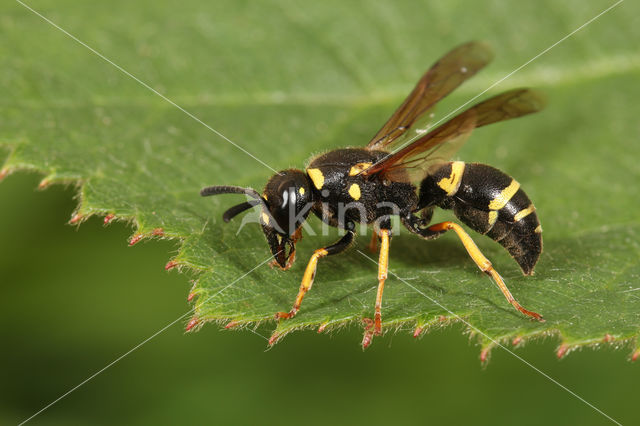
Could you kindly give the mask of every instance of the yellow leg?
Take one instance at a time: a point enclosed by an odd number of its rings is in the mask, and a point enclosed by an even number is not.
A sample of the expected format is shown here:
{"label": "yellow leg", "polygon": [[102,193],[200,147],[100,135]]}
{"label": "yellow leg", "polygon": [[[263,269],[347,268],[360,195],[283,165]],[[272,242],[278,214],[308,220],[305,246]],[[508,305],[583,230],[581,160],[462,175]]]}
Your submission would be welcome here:
{"label": "yellow leg", "polygon": [[[286,319],[295,316],[300,307],[305,294],[309,291],[312,286],[316,272],[318,260],[323,257],[339,253],[345,250],[352,242],[355,235],[353,223],[348,225],[347,231],[341,239],[332,245],[319,249],[315,250],[308,263],[303,276],[299,291],[292,309],[288,312],[280,312],[276,313],[276,319],[282,318]],[[301,238],[301,234],[296,237],[297,231],[294,237],[296,241]]]}
{"label": "yellow leg", "polygon": [[455,223],[446,221],[429,227],[428,229],[432,231],[439,231],[454,230],[463,244],[469,255],[480,269],[491,277],[496,283],[509,303],[520,312],[537,320],[544,321],[541,315],[525,309],[517,302],[508,289],[502,278],[494,268],[489,260],[484,256],[468,234],[464,231],[462,227]]}
{"label": "yellow leg", "polygon": [[298,294],[296,298],[292,309],[288,312],[280,312],[276,313],[276,319],[283,318],[287,319],[294,317],[300,308],[303,298],[312,286],[315,276],[317,267],[317,263],[319,259],[328,255],[327,249],[321,248],[314,252],[309,261],[305,270]]}
{"label": "yellow leg", "polygon": [[368,249],[373,253],[375,253],[377,251],[378,241],[378,237],[376,233],[374,232],[372,232],[372,237],[370,242],[368,246]]}
{"label": "yellow leg", "polygon": [[375,307],[374,328],[374,332],[377,336],[381,334],[381,311],[382,297],[386,278],[387,280],[388,270],[388,259],[390,243],[390,230],[381,229],[380,232],[381,241],[379,259],[378,282],[379,280]]}

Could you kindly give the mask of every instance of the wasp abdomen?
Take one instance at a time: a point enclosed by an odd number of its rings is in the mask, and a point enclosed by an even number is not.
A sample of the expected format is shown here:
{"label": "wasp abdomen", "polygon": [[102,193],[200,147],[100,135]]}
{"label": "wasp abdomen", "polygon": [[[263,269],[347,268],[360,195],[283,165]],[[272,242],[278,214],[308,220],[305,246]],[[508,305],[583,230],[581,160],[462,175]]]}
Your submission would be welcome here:
{"label": "wasp abdomen", "polygon": [[447,209],[453,209],[455,215],[464,223],[479,233],[487,235],[505,247],[518,263],[525,274],[531,274],[542,250],[541,226],[533,205],[516,180],[497,169],[483,164],[458,162],[452,162],[443,165],[421,183],[419,208],[435,205]]}

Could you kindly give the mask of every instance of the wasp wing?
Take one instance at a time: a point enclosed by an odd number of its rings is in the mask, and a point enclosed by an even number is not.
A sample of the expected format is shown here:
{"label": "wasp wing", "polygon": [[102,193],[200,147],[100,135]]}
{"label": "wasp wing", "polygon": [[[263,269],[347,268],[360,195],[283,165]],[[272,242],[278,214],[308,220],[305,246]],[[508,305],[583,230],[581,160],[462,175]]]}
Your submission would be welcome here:
{"label": "wasp wing", "polygon": [[452,50],[434,64],[422,77],[407,98],[367,145],[367,149],[374,150],[383,149],[405,133],[415,122],[418,118],[424,114],[439,101],[490,62],[493,55],[487,44],[476,42],[469,42]]}
{"label": "wasp wing", "polygon": [[365,175],[381,174],[387,179],[395,181],[414,181],[423,179],[433,166],[449,160],[459,149],[469,136],[474,128],[522,116],[541,110],[545,103],[544,97],[541,93],[528,89],[514,89],[492,97],[470,108],[396,152],[389,155],[362,172]]}

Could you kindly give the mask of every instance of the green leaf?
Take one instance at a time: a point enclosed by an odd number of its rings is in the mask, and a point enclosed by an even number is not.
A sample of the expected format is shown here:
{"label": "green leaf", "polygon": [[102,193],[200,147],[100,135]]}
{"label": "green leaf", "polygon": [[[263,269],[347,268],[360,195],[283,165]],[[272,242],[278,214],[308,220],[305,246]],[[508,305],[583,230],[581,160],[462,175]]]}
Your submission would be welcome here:
{"label": "green leaf", "polygon": [[[21,169],[44,173],[42,184],[77,183],[80,201],[74,223],[96,214],[133,222],[135,239],[170,238],[181,240],[174,262],[194,280],[195,318],[200,325],[208,321],[234,321],[242,326],[267,322],[276,340],[295,329],[321,326],[329,329],[360,322],[373,314],[377,267],[365,249],[368,238],[362,235],[349,253],[321,260],[315,283],[296,318],[274,323],[273,313],[291,308],[307,258],[314,250],[338,236],[308,236],[298,245],[298,262],[287,273],[267,267],[269,252],[258,225],[237,220],[224,225],[220,215],[240,197],[199,198],[200,187],[219,184],[250,185],[260,190],[273,171],[201,124],[205,122],[271,168],[303,167],[310,155],[342,146],[362,146],[373,135],[431,63],[454,46],[469,39],[485,39],[496,48],[495,63],[443,103],[438,112],[440,117],[470,99],[614,3],[599,2],[587,8],[582,2],[521,4],[450,2],[444,5],[406,1],[360,3],[329,1],[303,5],[288,1],[204,3],[186,0],[177,8],[153,2],[106,4],[41,1],[30,6],[108,59],[109,63],[19,3],[2,5],[0,52],[5,61],[1,76],[0,137],[3,176]],[[608,341],[635,342],[640,326],[638,182],[640,169],[637,159],[640,60],[635,43],[640,33],[634,19],[640,11],[636,3],[624,2],[493,89],[491,93],[517,86],[538,86],[549,95],[549,106],[543,113],[477,131],[459,154],[461,159],[491,164],[514,176],[535,202],[544,228],[545,249],[534,277],[523,277],[504,249],[480,235],[475,239],[523,305],[544,315],[546,323],[530,322],[513,310],[492,283],[477,270],[453,234],[428,243],[401,231],[391,242],[390,275],[384,294],[383,321],[384,330],[424,328],[463,319],[486,349],[509,339],[554,334],[561,336],[560,355],[575,347]],[[193,116],[150,91],[131,75],[155,89]],[[309,225],[319,234],[320,222],[312,218]]]}

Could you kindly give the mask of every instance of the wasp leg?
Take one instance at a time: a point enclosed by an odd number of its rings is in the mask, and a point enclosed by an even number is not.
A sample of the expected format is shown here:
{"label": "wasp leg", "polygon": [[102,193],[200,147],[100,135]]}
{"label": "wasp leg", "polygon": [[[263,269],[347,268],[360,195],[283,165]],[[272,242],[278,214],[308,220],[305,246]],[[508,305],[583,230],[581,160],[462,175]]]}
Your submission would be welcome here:
{"label": "wasp leg", "polygon": [[371,240],[368,246],[368,248],[371,252],[375,253],[377,251],[378,243],[378,237],[376,233],[374,232],[373,231]]}
{"label": "wasp leg", "polygon": [[378,281],[379,281],[375,306],[374,329],[375,335],[381,335],[381,311],[382,297],[386,278],[387,280],[388,270],[388,258],[389,252],[391,231],[387,229],[380,229],[380,235],[381,241],[378,268]]}
{"label": "wasp leg", "polygon": [[[289,312],[280,312],[276,313],[276,319],[282,318],[286,319],[294,317],[300,308],[303,299],[305,295],[312,287],[316,272],[318,260],[326,256],[336,254],[346,250],[353,241],[355,234],[354,229],[348,229],[346,234],[337,242],[329,246],[315,250],[308,263],[303,276],[299,291],[292,308]],[[355,228],[355,226],[349,226],[349,228]]]}
{"label": "wasp leg", "polygon": [[499,273],[494,269],[490,261],[484,256],[468,234],[463,229],[459,224],[447,221],[427,227],[425,231],[430,231],[440,233],[450,230],[454,230],[470,256],[479,268],[493,279],[496,283],[509,303],[520,312],[537,320],[543,321],[542,316],[539,314],[528,310],[522,307],[515,299],[510,292]]}

